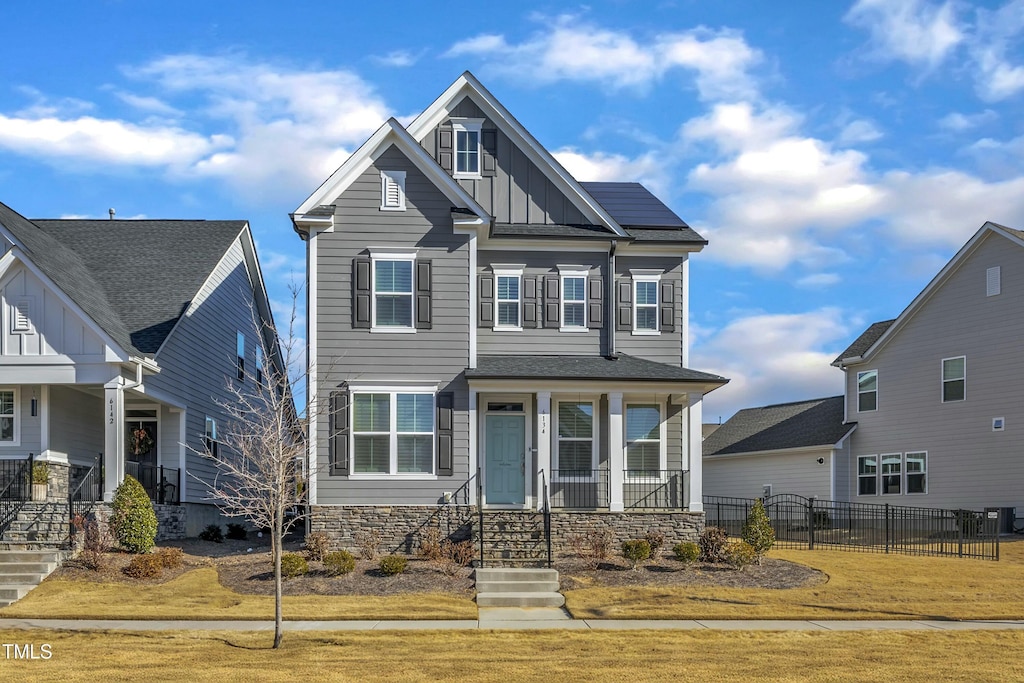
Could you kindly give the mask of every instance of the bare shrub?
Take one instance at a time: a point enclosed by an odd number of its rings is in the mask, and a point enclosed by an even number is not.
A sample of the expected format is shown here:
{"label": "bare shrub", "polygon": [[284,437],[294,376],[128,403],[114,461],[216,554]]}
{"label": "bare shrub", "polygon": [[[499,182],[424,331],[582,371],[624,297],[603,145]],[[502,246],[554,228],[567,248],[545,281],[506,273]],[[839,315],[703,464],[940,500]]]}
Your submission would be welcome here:
{"label": "bare shrub", "polygon": [[163,568],[168,569],[174,569],[180,567],[183,563],[183,552],[181,548],[175,547],[161,547],[156,549],[153,554],[158,558]]}
{"label": "bare shrub", "polygon": [[366,560],[376,560],[379,555],[383,540],[381,532],[375,528],[370,530],[357,532],[355,535],[355,540],[359,548],[360,556]]}
{"label": "bare shrub", "polygon": [[659,531],[649,530],[644,537],[648,544],[650,549],[650,555],[649,560],[655,562],[659,559],[662,551],[665,545],[665,535]]}
{"label": "bare shrub", "polygon": [[567,540],[575,555],[591,568],[596,568],[610,557],[615,540],[614,535],[609,529],[591,530],[581,534],[568,535]]}
{"label": "bare shrub", "polygon": [[330,551],[330,539],[325,533],[315,532],[307,535],[304,544],[309,560],[322,562],[324,558]]}
{"label": "bare shrub", "polygon": [[85,568],[95,571],[103,569],[107,563],[106,553],[111,546],[113,538],[106,523],[94,517],[83,519],[77,517],[76,527],[80,526],[82,533],[82,548],[77,558],[78,563]]}
{"label": "bare shrub", "polygon": [[436,527],[424,527],[421,532],[419,551],[420,556],[430,561],[437,562],[443,560],[442,545],[442,538],[440,529]]}
{"label": "bare shrub", "polygon": [[453,542],[449,540],[443,540],[440,545],[440,558],[438,562],[443,573],[448,576],[454,576],[458,574],[461,569],[469,565],[473,560],[475,556],[475,551],[471,541]]}
{"label": "bare shrub", "polygon": [[709,526],[704,529],[699,538],[700,558],[702,562],[716,563],[725,562],[727,558],[728,534],[724,529],[717,527]]}
{"label": "bare shrub", "polygon": [[122,570],[124,574],[134,578],[154,578],[159,576],[164,568],[161,558],[155,554],[143,554],[133,557],[130,563]]}

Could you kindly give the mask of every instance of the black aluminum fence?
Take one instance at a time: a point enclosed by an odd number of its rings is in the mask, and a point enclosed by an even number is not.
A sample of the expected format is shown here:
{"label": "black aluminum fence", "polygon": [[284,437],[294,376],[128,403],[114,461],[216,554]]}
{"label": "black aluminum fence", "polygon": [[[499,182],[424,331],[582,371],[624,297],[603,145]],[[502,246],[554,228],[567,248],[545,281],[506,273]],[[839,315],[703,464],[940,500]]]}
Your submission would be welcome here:
{"label": "black aluminum fence", "polygon": [[[764,498],[764,504],[775,534],[777,546],[804,548],[827,547],[869,552],[964,557],[999,560],[1000,509],[993,508],[982,511],[927,508],[817,500],[791,494],[781,494]],[[722,527],[732,536],[739,536],[744,522],[756,499],[704,496],[706,525]]]}
{"label": "black aluminum fence", "polygon": [[139,481],[153,502],[167,504],[178,504],[180,492],[180,473],[178,469],[161,466],[155,466],[142,463],[127,461],[125,465],[125,472]]}
{"label": "black aluminum fence", "polygon": [[1,535],[14,520],[25,502],[31,500],[31,476],[33,461],[31,454],[23,459],[12,459],[0,460],[0,533]]}
{"label": "black aluminum fence", "polygon": [[[688,485],[688,470],[625,470],[623,474],[622,495],[625,510],[651,509],[666,510],[680,510],[685,508]],[[557,509],[577,509],[588,510],[607,509],[610,504],[610,486],[609,469],[591,470],[553,470],[550,486],[550,507]]]}

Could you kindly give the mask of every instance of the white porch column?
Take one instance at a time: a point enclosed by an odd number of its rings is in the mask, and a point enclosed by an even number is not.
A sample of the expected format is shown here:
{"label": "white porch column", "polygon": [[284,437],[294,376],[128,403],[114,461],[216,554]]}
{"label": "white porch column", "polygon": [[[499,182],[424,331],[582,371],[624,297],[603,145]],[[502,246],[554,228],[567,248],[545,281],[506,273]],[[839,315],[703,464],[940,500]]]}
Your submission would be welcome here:
{"label": "white porch column", "polygon": [[188,476],[186,471],[187,455],[187,412],[185,409],[171,407],[169,410],[172,415],[176,415],[178,420],[178,450],[177,467],[179,470],[179,482],[171,482],[176,485],[180,485],[180,489],[177,491],[178,501],[183,502],[186,500],[186,491]]}
{"label": "white porch column", "polygon": [[470,388],[469,393],[468,420],[469,450],[469,477],[474,483],[469,489],[469,505],[476,505],[478,498],[478,490],[481,484],[479,477],[479,462],[478,425],[478,391]]}
{"label": "white porch column", "polygon": [[116,378],[104,385],[104,421],[105,425],[104,446],[104,501],[111,502],[113,498],[113,492],[124,478],[124,403],[122,383],[121,378]]}
{"label": "white porch column", "polygon": [[[537,451],[537,463],[538,479],[540,478],[540,472],[544,472],[544,480],[549,488],[552,480],[551,459],[551,421],[550,417],[551,403],[551,392],[537,392],[537,417],[538,421],[537,432],[538,436]],[[537,509],[540,509],[543,490],[538,480],[537,489]]]}
{"label": "white porch column", "polygon": [[623,492],[624,482],[624,449],[625,443],[623,409],[623,394],[619,392],[608,393],[609,417],[609,442],[608,446],[609,462],[609,509],[613,512],[620,512],[624,510]]}
{"label": "white porch column", "polygon": [[687,421],[688,433],[687,437],[689,469],[689,499],[687,503],[688,510],[692,512],[703,512],[702,491],[702,401],[703,395],[699,393],[690,393],[688,397],[688,417]]}

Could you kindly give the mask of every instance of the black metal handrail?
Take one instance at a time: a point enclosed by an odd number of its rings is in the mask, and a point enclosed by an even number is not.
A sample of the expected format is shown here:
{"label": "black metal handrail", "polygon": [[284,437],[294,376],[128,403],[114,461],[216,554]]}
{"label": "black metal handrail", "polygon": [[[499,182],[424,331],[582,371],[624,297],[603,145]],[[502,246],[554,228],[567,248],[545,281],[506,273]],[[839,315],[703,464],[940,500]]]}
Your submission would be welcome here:
{"label": "black metal handrail", "polygon": [[609,473],[607,468],[589,469],[558,469],[552,471],[549,496],[550,507],[561,509],[600,509],[609,507]]}
{"label": "black metal handrail", "polygon": [[551,514],[550,493],[544,469],[540,471],[541,491],[541,502],[544,519],[544,529],[546,545],[547,565],[549,569],[552,567],[552,552],[551,529]]}
{"label": "black metal handrail", "polygon": [[485,565],[485,550],[484,527],[484,516],[482,494],[482,481],[480,469],[477,470],[477,498],[478,518],[479,556],[479,562],[478,567],[482,569]]}
{"label": "black metal handrail", "polygon": [[152,501],[161,504],[179,504],[180,486],[180,469],[150,465],[143,463],[128,461],[125,464],[125,473],[137,479],[146,491]]}
{"label": "black metal handrail", "polygon": [[73,465],[69,468],[69,481],[68,510],[70,523],[69,530],[69,538],[73,540],[79,526],[84,524],[85,519],[101,496],[100,481],[100,461],[95,465],[88,467]]}
{"label": "black metal handrail", "polygon": [[0,534],[4,533],[16,517],[21,509],[31,498],[31,481],[33,457],[31,453],[26,459],[0,461],[0,517]]}
{"label": "black metal handrail", "polygon": [[644,509],[681,510],[686,507],[685,497],[688,470],[648,470],[628,469],[624,471],[623,488],[623,501],[625,509]]}

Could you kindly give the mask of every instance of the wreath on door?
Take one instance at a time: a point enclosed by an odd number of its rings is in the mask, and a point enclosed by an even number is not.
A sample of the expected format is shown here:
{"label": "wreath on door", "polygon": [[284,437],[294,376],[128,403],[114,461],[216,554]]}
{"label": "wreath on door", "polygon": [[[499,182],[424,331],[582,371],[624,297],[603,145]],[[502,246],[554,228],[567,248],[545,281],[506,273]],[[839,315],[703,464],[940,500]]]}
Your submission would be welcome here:
{"label": "wreath on door", "polygon": [[152,448],[154,443],[147,430],[141,427],[132,430],[131,439],[131,448],[133,455],[138,456],[147,454]]}

